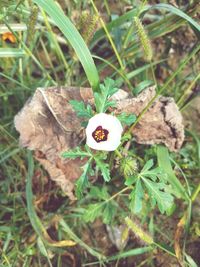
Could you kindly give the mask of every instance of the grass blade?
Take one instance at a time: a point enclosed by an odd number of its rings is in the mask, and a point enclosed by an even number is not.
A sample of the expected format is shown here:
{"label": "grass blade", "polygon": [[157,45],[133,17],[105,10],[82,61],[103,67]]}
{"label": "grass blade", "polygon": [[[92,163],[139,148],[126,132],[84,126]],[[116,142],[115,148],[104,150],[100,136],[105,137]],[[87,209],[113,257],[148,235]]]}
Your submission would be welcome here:
{"label": "grass blade", "polygon": [[196,21],[186,14],[181,10],[171,5],[162,3],[163,4],[159,4],[155,5],[149,9],[155,9],[153,8],[160,9],[165,9],[172,13],[173,13],[178,16],[184,19],[189,22],[192,26],[200,32],[200,26]]}
{"label": "grass blade", "polygon": [[0,56],[1,58],[14,57],[21,57],[25,56],[26,53],[25,52],[23,49],[13,48],[0,48]]}
{"label": "grass blade", "polygon": [[63,12],[57,4],[52,0],[34,0],[34,2],[42,8],[43,8],[46,13],[54,20],[57,26],[62,32],[65,36],[71,45],[74,49],[84,69],[88,79],[92,88],[96,91],[98,90],[99,82],[99,78],[97,70],[89,50],[80,34],[79,33],[76,28]]}
{"label": "grass blade", "polygon": [[85,243],[77,236],[75,234],[66,223],[62,218],[59,222],[63,230],[64,231],[68,234],[70,238],[74,240],[74,241],[85,249],[92,255],[100,260],[102,260],[106,257],[95,250],[93,249]]}
{"label": "grass blade", "polygon": [[147,246],[145,247],[141,247],[133,249],[127,251],[121,252],[119,254],[112,256],[108,258],[108,261],[117,260],[123,258],[131,257],[134,256],[139,255],[153,251],[155,249],[151,246]]}
{"label": "grass blade", "polygon": [[27,209],[29,218],[33,227],[35,231],[38,235],[44,242],[50,246],[56,247],[73,246],[76,244],[73,241],[69,240],[55,241],[51,239],[36,213],[33,205],[33,201],[32,184],[32,178],[34,171],[34,164],[32,155],[30,151],[28,151],[28,171],[26,187],[26,191]]}

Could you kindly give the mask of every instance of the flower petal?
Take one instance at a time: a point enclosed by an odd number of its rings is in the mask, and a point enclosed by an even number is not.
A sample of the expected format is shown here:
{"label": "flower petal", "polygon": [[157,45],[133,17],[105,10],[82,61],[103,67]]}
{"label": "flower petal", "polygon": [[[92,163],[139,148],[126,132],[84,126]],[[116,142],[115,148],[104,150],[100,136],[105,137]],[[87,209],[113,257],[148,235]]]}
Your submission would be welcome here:
{"label": "flower petal", "polygon": [[[88,125],[86,129],[86,135],[87,139],[86,142],[88,146],[96,150],[110,151],[114,151],[120,145],[121,135],[123,131],[122,125],[121,124],[119,120],[114,116],[107,114],[103,113],[99,113],[92,117],[89,121]],[[102,129],[106,132],[108,131],[107,139],[104,138],[100,141],[96,141],[94,137],[94,133],[96,129]]]}

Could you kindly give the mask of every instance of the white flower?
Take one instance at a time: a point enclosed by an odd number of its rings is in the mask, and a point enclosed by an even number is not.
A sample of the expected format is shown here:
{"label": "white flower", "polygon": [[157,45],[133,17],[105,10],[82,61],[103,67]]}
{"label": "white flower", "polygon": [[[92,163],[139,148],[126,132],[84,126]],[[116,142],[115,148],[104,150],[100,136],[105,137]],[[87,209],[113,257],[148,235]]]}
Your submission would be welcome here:
{"label": "white flower", "polygon": [[87,138],[86,142],[88,146],[96,150],[110,151],[114,151],[120,144],[121,137],[123,130],[122,126],[119,120],[115,117],[114,116],[103,113],[99,113],[90,119],[86,129],[86,138]]}

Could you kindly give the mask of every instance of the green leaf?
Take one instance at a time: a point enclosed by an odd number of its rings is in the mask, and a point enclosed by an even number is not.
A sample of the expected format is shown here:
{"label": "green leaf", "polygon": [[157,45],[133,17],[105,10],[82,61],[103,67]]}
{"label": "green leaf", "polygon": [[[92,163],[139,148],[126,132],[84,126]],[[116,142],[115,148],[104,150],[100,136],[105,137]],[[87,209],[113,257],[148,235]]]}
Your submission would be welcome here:
{"label": "green leaf", "polygon": [[126,258],[131,257],[138,255],[139,255],[150,252],[154,250],[154,247],[152,246],[144,246],[146,247],[135,248],[127,251],[119,252],[118,254],[107,258],[108,262],[110,260],[114,261],[112,260],[118,260],[122,258]]}
{"label": "green leaf", "polygon": [[151,159],[147,161],[141,171],[141,173],[143,173],[149,170],[149,168],[150,170],[153,165],[153,159]]}
{"label": "green leaf", "polygon": [[90,119],[93,115],[92,107],[89,105],[86,106],[84,102],[83,101],[71,100],[69,102],[72,106],[78,117],[82,117],[85,118]]}
{"label": "green leaf", "polygon": [[103,222],[103,223],[108,224],[110,224],[112,222],[117,210],[117,206],[112,203],[114,202],[108,202],[108,204],[107,202],[105,206],[104,204],[103,216],[102,214]]}
{"label": "green leaf", "polygon": [[31,151],[28,151],[27,155],[28,161],[28,170],[26,188],[26,193],[27,209],[28,215],[30,219],[31,225],[32,223],[33,228],[38,235],[38,236],[42,236],[45,231],[45,229],[38,217],[35,211],[33,204],[33,200],[32,185],[32,178],[34,174],[34,163]]}
{"label": "green leaf", "polygon": [[26,54],[24,50],[23,49],[13,48],[0,48],[0,58],[2,58],[7,57],[5,58],[12,57],[10,58],[15,57],[24,57]]}
{"label": "green leaf", "polygon": [[127,178],[125,182],[125,185],[130,186],[135,183],[138,177],[136,176],[131,176]]}
{"label": "green leaf", "polygon": [[145,176],[151,178],[151,180],[156,181],[158,177],[160,181],[161,180],[166,181],[165,176],[166,178],[166,175],[161,168],[157,167],[158,168],[155,168],[148,170],[142,172],[142,176]]}
{"label": "green leaf", "polygon": [[103,221],[105,224],[109,224],[112,220],[114,216],[116,213],[117,208],[116,204],[113,203],[115,202],[107,202],[105,201],[103,202],[91,204],[88,206],[83,216],[83,219],[87,222],[94,222],[94,220],[98,217],[102,217]]}
{"label": "green leaf", "polygon": [[154,182],[144,178],[143,176],[142,179],[146,187],[147,187],[151,202],[152,206],[155,206],[156,202],[161,213],[163,213],[170,208],[173,204],[173,196],[169,193],[165,191],[164,191],[166,187],[166,184],[162,182]]}
{"label": "green leaf", "polygon": [[186,253],[183,254],[185,255],[187,262],[188,262],[190,267],[198,267],[197,263],[196,263],[190,255]]}
{"label": "green leaf", "polygon": [[89,185],[88,177],[91,167],[91,163],[92,159],[91,159],[81,168],[83,168],[83,172],[79,179],[77,180],[76,185],[76,195],[79,199],[83,196],[83,192],[85,188]]}
{"label": "green leaf", "polygon": [[39,250],[43,256],[47,257],[48,259],[49,254],[48,256],[48,252],[44,244],[43,240],[39,237],[38,236],[37,243]]}
{"label": "green leaf", "polygon": [[157,167],[158,168],[155,168],[151,169],[153,165],[153,160],[151,159],[146,162],[143,168],[140,173],[136,176],[131,177],[127,179],[125,184],[129,186],[133,184],[134,183],[136,183],[134,188],[129,197],[130,197],[131,201],[130,206],[134,213],[135,212],[140,212],[142,208],[142,200],[144,196],[144,190],[146,189],[150,198],[151,206],[153,207],[157,204],[159,209],[161,213],[169,211],[169,209],[173,204],[173,197],[170,192],[170,187],[166,180],[162,177],[164,177],[161,169]]}
{"label": "green leaf", "polygon": [[109,198],[109,193],[108,195],[107,189],[104,185],[104,187],[100,188],[96,186],[92,186],[90,192],[90,196],[95,199],[106,200]]}
{"label": "green leaf", "polygon": [[43,8],[46,13],[52,18],[59,29],[60,29],[76,52],[76,54],[80,61],[84,69],[91,86],[95,91],[97,91],[99,86],[99,78],[97,70],[90,52],[88,48],[83,39],[79,33],[76,28],[64,13],[56,2],[52,0],[33,0],[33,2]]}
{"label": "green leaf", "polygon": [[93,256],[97,258],[98,259],[105,259],[106,257],[95,250],[90,246],[83,242],[82,239],[77,236],[72,230],[71,224],[70,226],[61,218],[60,217],[59,224],[61,227],[61,228],[67,235],[68,236],[83,248],[89,253]]}
{"label": "green leaf", "polygon": [[157,155],[158,163],[160,167],[167,175],[167,180],[173,188],[173,192],[175,196],[180,198],[180,197],[187,200],[189,199],[189,196],[188,196],[186,191],[183,186],[178,179],[175,174],[172,168],[169,156],[169,153],[167,148],[163,146],[158,146],[157,149]]}
{"label": "green leaf", "polygon": [[75,149],[64,152],[63,152],[61,156],[64,158],[68,158],[73,159],[80,158],[82,159],[86,157],[92,157],[92,155],[89,151],[85,151],[81,150],[81,148],[80,147],[76,147]]}
{"label": "green leaf", "polygon": [[101,160],[97,157],[94,158],[97,165],[97,169],[99,169],[103,177],[106,182],[110,181],[111,177],[110,176],[109,164],[106,163]]}
{"label": "green leaf", "polygon": [[131,200],[130,205],[131,210],[135,213],[139,213],[142,209],[142,202],[144,194],[142,186],[141,181],[139,178],[136,183],[135,187],[131,193],[130,196],[129,196]]}
{"label": "green leaf", "polygon": [[127,114],[124,112],[117,116],[117,117],[121,122],[122,123],[128,126],[132,125],[136,120],[136,116],[133,114]]}
{"label": "green leaf", "polygon": [[160,9],[165,9],[172,13],[173,13],[189,22],[193,27],[195,27],[196,30],[200,32],[200,26],[196,21],[181,10],[171,5],[162,3],[160,4],[158,4],[151,7],[151,9],[155,9],[153,8]]}
{"label": "green leaf", "polygon": [[87,222],[93,222],[96,218],[101,216],[102,215],[102,211],[104,207],[104,204],[102,203],[96,203],[94,204],[90,204],[87,208],[87,209],[84,214],[83,219]]}
{"label": "green leaf", "polygon": [[136,86],[133,91],[133,94],[137,96],[139,94],[145,89],[150,86],[153,85],[153,81],[149,80],[144,80],[146,81],[143,81]]}
{"label": "green leaf", "polygon": [[96,111],[99,113],[106,112],[106,110],[110,107],[114,107],[115,105],[115,101],[109,101],[109,99],[112,95],[118,91],[118,88],[116,88],[115,83],[115,81],[109,78],[107,78],[104,80],[104,84],[101,84],[100,87],[100,92],[98,93],[94,93],[94,97],[95,101]]}

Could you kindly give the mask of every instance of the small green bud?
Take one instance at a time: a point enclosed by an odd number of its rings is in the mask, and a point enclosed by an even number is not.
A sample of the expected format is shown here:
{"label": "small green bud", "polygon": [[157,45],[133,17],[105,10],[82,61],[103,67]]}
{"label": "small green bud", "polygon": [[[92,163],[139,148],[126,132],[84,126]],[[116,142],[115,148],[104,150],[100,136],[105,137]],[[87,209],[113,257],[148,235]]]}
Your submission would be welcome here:
{"label": "small green bud", "polygon": [[136,174],[138,169],[138,167],[137,160],[129,156],[127,157],[126,157],[121,160],[120,167],[120,172],[125,176],[123,177],[127,178]]}

